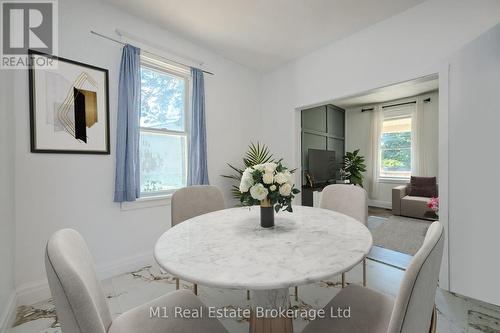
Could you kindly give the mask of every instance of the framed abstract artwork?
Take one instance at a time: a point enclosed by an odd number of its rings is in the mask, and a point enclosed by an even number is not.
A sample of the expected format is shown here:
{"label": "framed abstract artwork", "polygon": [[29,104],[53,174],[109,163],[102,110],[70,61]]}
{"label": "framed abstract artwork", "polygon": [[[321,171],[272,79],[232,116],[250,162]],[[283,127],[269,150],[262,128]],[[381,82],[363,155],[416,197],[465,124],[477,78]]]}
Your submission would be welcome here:
{"label": "framed abstract artwork", "polygon": [[[29,76],[30,112],[31,152],[36,153],[104,154],[110,154],[109,107],[109,98],[108,70],[31,50],[29,54],[30,59]],[[42,66],[49,62],[56,62],[54,66]]]}

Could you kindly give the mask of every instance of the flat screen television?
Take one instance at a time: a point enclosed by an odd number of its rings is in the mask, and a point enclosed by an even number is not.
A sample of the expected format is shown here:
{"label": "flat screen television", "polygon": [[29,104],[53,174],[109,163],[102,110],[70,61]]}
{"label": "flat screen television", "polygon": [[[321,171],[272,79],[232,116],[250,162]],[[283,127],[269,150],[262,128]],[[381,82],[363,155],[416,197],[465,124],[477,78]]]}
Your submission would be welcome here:
{"label": "flat screen television", "polygon": [[312,177],[315,184],[324,183],[335,180],[336,176],[335,151],[333,151],[314,149],[308,149],[308,172]]}

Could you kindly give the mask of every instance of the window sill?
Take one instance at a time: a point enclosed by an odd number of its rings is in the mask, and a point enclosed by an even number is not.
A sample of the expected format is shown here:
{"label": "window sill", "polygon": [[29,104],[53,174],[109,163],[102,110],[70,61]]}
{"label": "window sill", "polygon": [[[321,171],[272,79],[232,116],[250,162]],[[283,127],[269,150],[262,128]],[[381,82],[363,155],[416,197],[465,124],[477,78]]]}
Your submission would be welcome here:
{"label": "window sill", "polygon": [[166,194],[164,195],[152,196],[140,198],[133,202],[121,202],[121,210],[124,211],[135,210],[140,209],[157,207],[170,205],[171,201],[172,194]]}
{"label": "window sill", "polygon": [[383,183],[398,184],[405,184],[409,183],[410,179],[408,178],[379,178],[379,183]]}

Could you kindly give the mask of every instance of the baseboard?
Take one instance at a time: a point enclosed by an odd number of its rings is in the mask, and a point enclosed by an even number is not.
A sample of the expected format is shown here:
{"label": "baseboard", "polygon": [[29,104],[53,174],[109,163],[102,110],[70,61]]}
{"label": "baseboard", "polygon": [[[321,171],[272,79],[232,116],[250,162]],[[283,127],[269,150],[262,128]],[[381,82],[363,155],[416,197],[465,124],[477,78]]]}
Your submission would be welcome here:
{"label": "baseboard", "polygon": [[11,293],[10,297],[5,310],[4,313],[0,314],[0,332],[3,333],[7,333],[7,332],[12,326],[14,322],[16,314],[17,302],[17,296],[15,291],[13,290]]}
{"label": "baseboard", "polygon": [[368,201],[368,205],[371,206],[375,207],[388,209],[392,209],[392,202],[383,201],[379,200],[375,200],[369,199]]}
{"label": "baseboard", "polygon": [[99,265],[96,268],[97,273],[98,277],[102,280],[106,279],[129,272],[133,271],[144,266],[153,263],[154,260],[153,253],[151,251],[137,255],[125,258]]}
{"label": "baseboard", "polygon": [[17,290],[17,297],[19,305],[30,305],[50,298],[51,296],[47,280],[45,278],[44,280],[32,281],[23,284],[17,287],[16,292]]}
{"label": "baseboard", "polygon": [[[153,262],[153,256],[151,252],[147,252],[142,254],[122,259],[104,264],[97,265],[96,269],[98,277],[102,280],[123,274],[140,268]],[[17,303],[21,305],[28,305],[49,299],[51,295],[47,279],[30,282],[20,285],[17,289]]]}

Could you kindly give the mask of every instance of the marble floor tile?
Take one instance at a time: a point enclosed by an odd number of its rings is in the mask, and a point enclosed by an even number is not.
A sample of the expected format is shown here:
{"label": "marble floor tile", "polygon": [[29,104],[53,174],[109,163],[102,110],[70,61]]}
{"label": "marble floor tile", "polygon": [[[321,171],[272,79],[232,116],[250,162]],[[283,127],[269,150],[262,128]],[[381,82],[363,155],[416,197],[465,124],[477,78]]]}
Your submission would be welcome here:
{"label": "marble floor tile", "polygon": [[27,332],[40,333],[60,333],[60,326],[57,321],[55,309],[52,299],[45,301],[26,306],[27,305],[20,306],[18,307],[14,324],[9,333],[23,333]]}
{"label": "marble floor tile", "polygon": [[[168,274],[162,273],[158,266],[152,264],[131,272],[102,281],[103,290],[108,302],[113,318],[130,309],[169,292],[175,290],[175,279]],[[500,333],[500,308],[481,302],[463,297],[438,289],[436,296],[436,304],[438,311],[437,333]],[[60,333],[60,327],[56,320],[54,305],[50,299],[33,305],[19,307],[16,323],[8,333]],[[295,299],[294,287],[289,289],[292,308],[307,309],[322,308],[340,291],[341,281],[339,276],[324,281],[299,287],[298,300]],[[396,297],[404,271],[376,262],[367,260],[367,276],[368,286],[391,296]],[[252,302],[246,299],[246,292],[242,290],[226,290],[199,286],[199,295],[202,301],[209,306],[229,309],[238,307],[248,308]],[[248,320],[244,318],[222,320],[223,325],[232,333],[248,333]],[[362,280],[362,266],[358,265],[345,275],[347,282],[361,284]],[[294,321],[294,332],[301,332],[308,322],[308,318],[299,318]],[[192,284],[182,280],[181,287],[187,289],[192,288]]]}
{"label": "marble floor tile", "polygon": [[[111,279],[112,285],[114,289],[114,295],[110,299],[116,299],[122,311],[126,311],[169,292],[175,290],[175,281],[172,276],[166,274],[162,274],[157,267],[146,266],[136,271],[124,274]],[[188,286],[183,283],[183,287],[187,288]]]}

